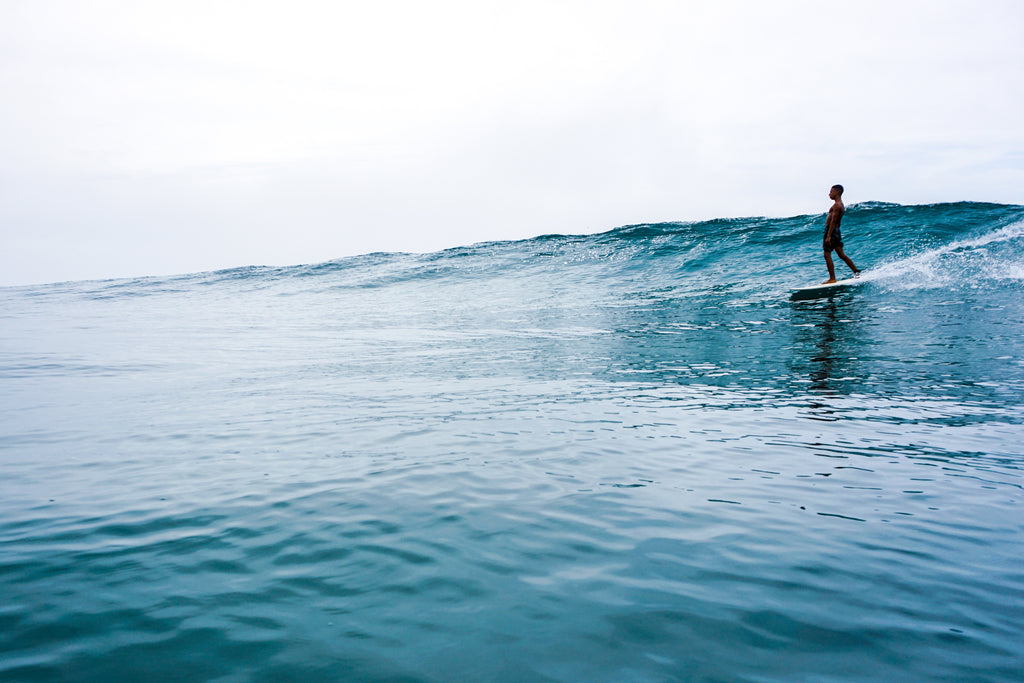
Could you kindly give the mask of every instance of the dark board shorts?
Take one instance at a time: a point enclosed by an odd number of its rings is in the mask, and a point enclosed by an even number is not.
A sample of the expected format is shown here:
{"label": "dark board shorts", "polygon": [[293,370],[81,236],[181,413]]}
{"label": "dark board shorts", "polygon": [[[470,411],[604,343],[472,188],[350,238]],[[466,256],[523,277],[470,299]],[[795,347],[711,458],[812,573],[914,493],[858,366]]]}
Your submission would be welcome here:
{"label": "dark board shorts", "polygon": [[840,229],[838,227],[833,230],[831,244],[827,239],[827,229],[823,238],[823,247],[825,251],[831,251],[838,248],[842,248],[843,246],[842,238]]}

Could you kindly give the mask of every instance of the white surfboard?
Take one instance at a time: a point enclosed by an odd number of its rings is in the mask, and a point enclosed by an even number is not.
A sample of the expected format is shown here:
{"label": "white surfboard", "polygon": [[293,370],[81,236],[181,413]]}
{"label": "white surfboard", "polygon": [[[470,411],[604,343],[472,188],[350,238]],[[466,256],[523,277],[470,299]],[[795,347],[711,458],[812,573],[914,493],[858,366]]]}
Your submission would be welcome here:
{"label": "white surfboard", "polygon": [[817,284],[795,289],[791,295],[791,300],[796,300],[818,298],[830,295],[848,288],[854,286],[862,284],[865,280],[861,277],[853,277],[846,279],[837,281],[833,283],[823,284]]}

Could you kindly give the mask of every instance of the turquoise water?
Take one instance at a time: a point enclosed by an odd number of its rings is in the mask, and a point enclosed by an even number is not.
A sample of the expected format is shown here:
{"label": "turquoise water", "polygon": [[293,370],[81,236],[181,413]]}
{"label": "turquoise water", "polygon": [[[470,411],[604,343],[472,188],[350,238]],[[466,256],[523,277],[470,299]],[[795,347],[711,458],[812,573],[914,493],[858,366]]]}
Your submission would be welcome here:
{"label": "turquoise water", "polygon": [[593,236],[558,236],[470,246],[427,255],[377,254],[306,266],[0,289],[0,680],[415,681],[1018,681],[1024,668],[1024,404],[1024,207],[966,203],[914,207],[869,203],[851,207],[843,224],[847,253],[866,271],[861,285],[824,298],[791,302],[790,289],[825,278],[820,242],[824,215],[632,226]]}

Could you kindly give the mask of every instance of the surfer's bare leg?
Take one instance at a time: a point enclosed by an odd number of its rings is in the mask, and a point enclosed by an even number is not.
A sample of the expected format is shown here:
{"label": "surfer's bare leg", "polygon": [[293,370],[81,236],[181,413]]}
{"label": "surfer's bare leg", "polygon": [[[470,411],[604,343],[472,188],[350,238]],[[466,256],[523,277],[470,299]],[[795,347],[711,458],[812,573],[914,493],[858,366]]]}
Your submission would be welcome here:
{"label": "surfer's bare leg", "polygon": [[[842,247],[836,247],[835,251],[840,258],[844,261],[855,275],[860,272],[849,257],[843,251]],[[827,253],[826,258],[827,262],[831,262],[830,256]],[[830,274],[834,279],[834,273],[832,268],[830,268]]]}
{"label": "surfer's bare leg", "polygon": [[828,284],[836,282],[836,279],[834,270],[834,266],[830,251],[829,249],[824,249],[824,256],[828,270],[829,275],[829,279],[821,284]]}

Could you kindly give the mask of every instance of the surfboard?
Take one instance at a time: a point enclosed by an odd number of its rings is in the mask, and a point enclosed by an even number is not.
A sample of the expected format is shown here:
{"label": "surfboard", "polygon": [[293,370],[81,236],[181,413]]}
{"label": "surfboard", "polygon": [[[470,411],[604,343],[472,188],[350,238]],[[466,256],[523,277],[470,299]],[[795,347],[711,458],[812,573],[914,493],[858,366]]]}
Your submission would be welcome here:
{"label": "surfboard", "polygon": [[791,300],[798,300],[819,298],[831,295],[857,285],[863,284],[865,280],[861,277],[854,277],[827,284],[817,284],[804,287],[793,290],[791,296]]}

